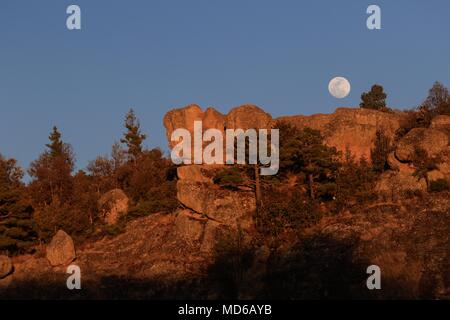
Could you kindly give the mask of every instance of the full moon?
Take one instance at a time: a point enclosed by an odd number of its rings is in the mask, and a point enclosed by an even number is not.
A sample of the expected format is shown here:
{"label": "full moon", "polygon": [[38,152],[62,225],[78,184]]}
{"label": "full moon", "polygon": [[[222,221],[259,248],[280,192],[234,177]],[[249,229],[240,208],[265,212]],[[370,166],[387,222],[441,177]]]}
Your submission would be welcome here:
{"label": "full moon", "polygon": [[328,89],[331,95],[336,98],[341,99],[347,97],[351,90],[351,86],[349,82],[346,78],[342,77],[335,77],[329,82]]}

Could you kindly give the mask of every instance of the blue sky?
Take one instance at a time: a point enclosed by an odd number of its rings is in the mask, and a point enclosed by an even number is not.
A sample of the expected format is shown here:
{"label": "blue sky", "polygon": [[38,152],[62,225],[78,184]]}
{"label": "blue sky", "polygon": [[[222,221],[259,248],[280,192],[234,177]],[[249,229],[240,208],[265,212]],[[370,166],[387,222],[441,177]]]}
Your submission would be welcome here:
{"label": "blue sky", "polygon": [[[402,0],[386,1],[344,0],[338,1],[258,0],[43,0],[38,1],[2,0],[0,4],[0,153],[17,159],[25,167],[42,152],[52,125],[58,125],[65,140],[74,146],[78,168],[84,168],[88,161],[109,152],[111,145],[121,137],[123,117],[131,106],[135,109],[141,121],[143,131],[149,135],[147,146],[167,148],[162,118],[168,110],[196,102],[203,107],[212,106],[225,113],[233,107],[247,103],[259,105],[273,115],[329,113],[339,106],[357,106],[362,92],[375,83],[383,84],[388,94],[388,105],[400,108],[414,107],[423,100],[434,81],[438,80],[450,86],[450,42],[448,36],[450,29],[450,4],[449,0],[413,1]],[[330,79],[337,75],[349,78],[353,90],[346,99],[338,100],[328,95],[327,86]],[[378,4],[382,10],[382,30],[372,32],[366,28],[366,9],[369,4]],[[66,7],[71,4],[80,5],[82,12],[82,31],[66,30]]]}

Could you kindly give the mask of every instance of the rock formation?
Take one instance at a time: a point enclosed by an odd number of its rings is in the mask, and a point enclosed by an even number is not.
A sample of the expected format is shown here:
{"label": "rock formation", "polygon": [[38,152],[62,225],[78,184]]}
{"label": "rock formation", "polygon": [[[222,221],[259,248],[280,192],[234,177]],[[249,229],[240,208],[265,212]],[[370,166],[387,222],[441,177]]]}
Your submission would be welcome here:
{"label": "rock formation", "polygon": [[[430,128],[414,128],[398,141],[394,151],[388,157],[388,164],[391,170],[382,174],[376,187],[379,192],[391,194],[397,194],[407,191],[426,191],[428,187],[427,183],[441,179],[446,179],[450,180],[450,157],[449,134],[445,131],[450,127],[447,122],[450,117],[444,116],[437,116],[433,121]],[[428,172],[426,178],[419,178],[414,175],[416,170],[412,163],[414,155],[417,149],[423,149],[429,158],[438,158],[437,169]]]}
{"label": "rock formation", "polygon": [[232,109],[226,116],[209,107],[204,113],[198,105],[190,105],[184,108],[172,110],[165,115],[164,120],[169,147],[173,147],[174,143],[170,141],[171,133],[178,128],[185,128],[192,133],[194,121],[203,121],[203,129],[215,128],[221,130],[228,129],[271,128],[279,120],[288,122],[300,128],[310,127],[321,131],[325,138],[325,142],[330,146],[334,147],[343,152],[348,148],[357,158],[364,156],[368,159],[375,140],[377,130],[381,130],[387,136],[393,140],[396,131],[400,125],[401,114],[395,113],[389,113],[366,109],[338,108],[333,114],[319,114],[308,116],[299,115],[282,117],[274,119],[267,113],[255,105],[245,105]]}
{"label": "rock formation", "polygon": [[62,230],[59,230],[48,245],[46,249],[46,255],[48,260],[52,266],[64,266],[69,264],[76,259],[75,247],[72,239],[69,235]]}
{"label": "rock formation", "polygon": [[395,113],[388,113],[369,109],[339,108],[333,114],[318,114],[310,116],[303,116],[303,115],[283,117],[276,119],[289,122],[300,128],[309,127],[321,131],[325,139],[325,143],[330,146],[335,148],[339,151],[345,152],[348,149],[357,159],[363,156],[370,161],[371,148],[373,148],[377,130],[382,131],[384,135],[393,140],[396,132],[400,125],[401,114]]}
{"label": "rock formation", "polygon": [[[232,109],[226,116],[211,108],[204,111],[197,105],[191,105],[184,108],[173,110],[167,113],[164,120],[170,147],[174,146],[169,138],[176,128],[185,128],[192,132],[194,120],[203,120],[203,129],[214,128],[224,131],[226,129],[272,128],[278,121],[285,121],[299,128],[309,127],[321,131],[327,145],[333,147],[342,152],[349,150],[356,159],[363,157],[370,161],[371,150],[373,149],[377,131],[382,131],[384,135],[390,139],[391,143],[395,143],[395,135],[403,116],[401,112],[384,112],[373,110],[357,108],[338,108],[333,114],[317,114],[309,116],[302,115],[282,117],[275,119],[258,107],[251,105],[246,105]],[[431,158],[438,155],[442,158],[437,170],[430,172],[427,177],[429,181],[441,178],[450,179],[450,150],[448,145],[450,133],[450,116],[438,116],[433,119],[430,128],[414,128],[398,142],[394,151],[389,155],[388,163],[392,171],[385,172],[377,185],[377,190],[382,193],[387,193],[409,191],[427,191],[427,184],[425,179],[419,179],[414,176],[415,168],[410,164],[416,148],[423,148]],[[178,185],[179,193],[179,200],[187,207],[204,214],[221,219],[218,208],[222,206],[234,211],[233,204],[236,200],[232,194],[220,195],[208,186],[211,181],[210,177],[201,174],[199,170],[207,171],[212,167],[192,166],[179,169],[178,173],[180,180]],[[216,201],[216,197],[224,197],[224,200]],[[221,208],[221,212],[227,211]]]}
{"label": "rock formation", "polygon": [[256,209],[256,204],[253,192],[243,191],[238,192],[221,189],[214,185],[211,178],[221,166],[195,165],[188,166],[182,166],[178,168],[177,196],[179,202],[187,208],[179,211],[176,221],[176,229],[188,243],[200,242],[201,251],[211,253],[218,238],[220,233],[224,233],[228,230],[235,230],[240,229],[246,231],[251,230],[253,226],[253,215]]}
{"label": "rock formation", "polygon": [[181,128],[187,129],[193,137],[194,127],[194,121],[202,121],[203,131],[210,129],[217,129],[223,133],[228,129],[270,129],[273,124],[272,116],[258,107],[253,105],[246,105],[234,108],[226,116],[212,108],[208,108],[204,111],[197,105],[189,105],[187,107],[170,111],[165,116],[163,122],[166,129],[166,135],[169,142],[169,147],[173,148],[176,143],[171,141],[171,136],[174,130]]}
{"label": "rock formation", "polygon": [[100,214],[104,221],[108,225],[113,225],[117,223],[121,217],[127,214],[129,207],[129,199],[123,191],[119,189],[115,189],[106,193],[99,199],[98,204]]}
{"label": "rock formation", "polygon": [[426,152],[429,157],[434,157],[446,150],[448,143],[448,139],[447,135],[443,132],[439,130],[435,129],[419,128],[414,128],[403,137],[399,142],[395,151],[396,158],[402,162],[408,162],[412,161],[414,153],[417,148],[421,148]]}
{"label": "rock formation", "polygon": [[2,255],[0,257],[0,279],[2,279],[12,273],[13,269],[13,265],[10,258],[6,256]]}

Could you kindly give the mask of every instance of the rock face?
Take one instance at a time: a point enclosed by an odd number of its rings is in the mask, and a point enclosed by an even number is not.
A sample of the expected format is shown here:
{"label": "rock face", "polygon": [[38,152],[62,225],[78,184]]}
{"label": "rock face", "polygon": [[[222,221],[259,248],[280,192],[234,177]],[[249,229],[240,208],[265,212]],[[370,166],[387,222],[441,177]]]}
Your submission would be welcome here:
{"label": "rock face", "polygon": [[427,184],[425,179],[418,179],[413,175],[414,171],[413,169],[405,169],[398,171],[388,171],[383,173],[376,184],[376,188],[377,192],[389,195],[394,197],[398,196],[403,192],[414,192],[418,191],[425,192],[427,189]]}
{"label": "rock face", "polygon": [[[207,183],[213,183],[212,178],[212,176],[208,175],[208,174],[213,171],[210,169],[214,167],[214,165],[208,165],[209,169],[207,171],[205,167],[206,166],[196,165],[192,165],[188,166],[182,166],[177,168],[177,173],[178,177],[180,180],[184,180],[192,182]],[[216,166],[217,168],[221,168],[223,166]]]}
{"label": "rock face", "polygon": [[62,266],[67,265],[76,259],[75,247],[72,239],[69,235],[62,230],[59,230],[53,238],[49,244],[46,249],[47,260],[49,261],[52,266]]}
{"label": "rock face", "polygon": [[222,132],[226,129],[271,129],[278,120],[286,121],[300,128],[310,127],[321,131],[325,138],[325,142],[330,146],[335,147],[340,151],[344,152],[347,148],[358,158],[363,156],[370,160],[370,152],[373,147],[377,130],[381,130],[387,136],[393,140],[396,131],[400,125],[401,115],[396,113],[389,113],[366,109],[354,108],[339,108],[332,114],[319,114],[308,116],[303,115],[282,117],[274,119],[267,113],[255,105],[245,105],[232,109],[226,116],[209,107],[205,112],[197,105],[190,105],[184,108],[175,109],[167,113],[164,118],[164,124],[170,149],[175,145],[170,139],[173,131],[178,128],[185,128],[192,134],[195,121],[203,121],[203,129],[216,128]]}
{"label": "rock face", "polygon": [[415,128],[410,131],[397,143],[395,151],[388,155],[387,162],[391,170],[382,174],[376,186],[378,192],[391,195],[398,195],[404,192],[426,191],[428,186],[426,179],[418,179],[414,175],[416,169],[412,162],[416,149],[423,149],[429,157],[434,157],[439,156],[440,162],[436,167],[438,168],[427,173],[427,177],[428,183],[441,179],[450,179],[450,170],[449,159],[450,151],[448,145],[449,139],[447,134],[443,130],[441,125],[446,123],[446,117],[437,116],[433,121],[432,128]]}
{"label": "rock face", "polygon": [[443,132],[439,130],[434,129],[418,128],[414,128],[409,132],[400,140],[396,149],[395,154],[397,159],[403,162],[407,162],[412,161],[414,154],[416,148],[420,148],[426,151],[429,157],[433,157],[444,151],[448,145],[448,139],[447,135]]}
{"label": "rock face", "polygon": [[305,116],[301,115],[297,116],[281,117],[276,120],[286,121],[300,128],[309,127],[321,131],[325,139],[326,144],[337,149],[339,151],[345,152],[347,148],[357,159],[363,156],[370,161],[370,152],[374,145],[377,130],[381,130],[386,136],[393,140],[396,131],[400,125],[401,115],[396,113],[389,113],[366,109],[338,108],[333,114],[318,114],[310,116]]}
{"label": "rock face", "polygon": [[178,199],[182,204],[196,212],[205,215],[209,218],[230,225],[238,225],[252,215],[256,207],[254,196],[253,192],[238,192],[226,190],[214,189],[212,184],[201,183],[179,180],[177,184],[177,195]]}
{"label": "rock face", "polygon": [[104,222],[108,225],[113,225],[117,223],[121,217],[127,214],[129,207],[129,199],[123,191],[119,189],[115,189],[108,192],[101,197],[98,203],[99,210]]}
{"label": "rock face", "polygon": [[206,224],[207,219],[203,219],[203,220],[189,210],[181,210],[177,215],[177,217],[175,221],[175,225],[177,233],[180,236],[186,241],[192,244],[197,241],[199,241],[202,235],[203,231],[203,226],[205,222]]}
{"label": "rock face", "polygon": [[175,225],[178,234],[189,244],[199,243],[200,251],[207,254],[212,253],[217,242],[224,235],[228,232],[235,232],[239,229],[245,232],[253,229],[253,215],[256,209],[256,201],[253,193],[246,191],[233,191],[221,189],[212,183],[212,178],[215,172],[224,167],[220,166],[196,165],[178,167],[177,198],[187,208],[178,212]]}
{"label": "rock face", "polygon": [[226,129],[241,129],[245,130],[250,129],[267,129],[271,128],[273,123],[272,116],[264,111],[258,107],[253,105],[244,105],[231,110],[226,117],[225,124]]}
{"label": "rock face", "polygon": [[437,115],[439,116],[434,117],[431,123],[430,128],[437,129],[442,129],[447,130],[445,129],[450,129],[450,116],[444,115]]}
{"label": "rock face", "polygon": [[[246,105],[234,108],[226,116],[212,108],[208,108],[204,111],[197,105],[189,105],[187,107],[170,111],[165,116],[163,122],[166,129],[166,135],[169,143],[169,147],[172,148],[178,143],[171,141],[171,134],[177,129],[187,129],[193,138],[194,126],[194,121],[202,121],[202,128],[203,132],[209,129],[217,129],[224,135],[226,129],[270,129],[273,124],[272,116],[256,106],[252,105]],[[204,146],[209,144],[204,142]]]}
{"label": "rock face", "polygon": [[10,258],[7,256],[1,255],[0,258],[0,279],[2,279],[12,273],[13,269],[13,265]]}

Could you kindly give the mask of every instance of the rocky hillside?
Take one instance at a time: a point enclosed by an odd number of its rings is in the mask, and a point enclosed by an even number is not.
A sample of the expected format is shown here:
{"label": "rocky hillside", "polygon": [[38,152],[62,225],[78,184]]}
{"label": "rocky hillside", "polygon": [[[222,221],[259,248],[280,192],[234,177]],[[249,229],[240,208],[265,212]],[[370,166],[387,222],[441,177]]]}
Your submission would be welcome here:
{"label": "rocky hillside", "polygon": [[[190,298],[204,299],[223,298],[282,298],[286,299],[335,298],[369,298],[378,299],[405,298],[450,299],[450,193],[446,191],[435,193],[427,193],[431,181],[450,178],[449,116],[435,117],[430,127],[413,129],[395,142],[387,160],[389,169],[381,174],[376,184],[378,198],[362,204],[348,204],[347,208],[334,215],[326,215],[312,226],[296,230],[292,227],[275,237],[258,233],[254,220],[256,207],[254,191],[244,188],[237,190],[222,188],[214,182],[214,177],[223,167],[219,165],[178,166],[177,197],[181,207],[170,214],[155,214],[128,222],[122,233],[90,240],[73,250],[73,243],[69,236],[59,233],[47,247],[42,246],[37,254],[1,260],[0,298],[68,298],[72,299],[95,298],[135,298],[139,299]],[[170,111],[164,119],[168,138],[177,127],[193,130],[193,120],[202,120],[204,128],[216,128],[223,131],[227,128],[269,128],[281,119],[301,128],[306,126],[321,130],[327,144],[341,151],[349,150],[354,156],[369,158],[378,132],[382,130],[393,142],[403,114],[360,109],[339,109],[331,115],[297,116],[274,119],[256,106],[237,107],[224,116],[212,108],[202,111],[198,105]],[[417,176],[415,152],[419,147],[435,158],[436,166],[421,177]],[[66,267],[69,263],[81,267],[83,289],[71,291],[66,288]],[[378,265],[382,272],[382,290],[369,291],[366,286],[367,266]],[[104,208],[117,208],[116,204],[105,203]],[[121,193],[121,204],[126,196]]]}

